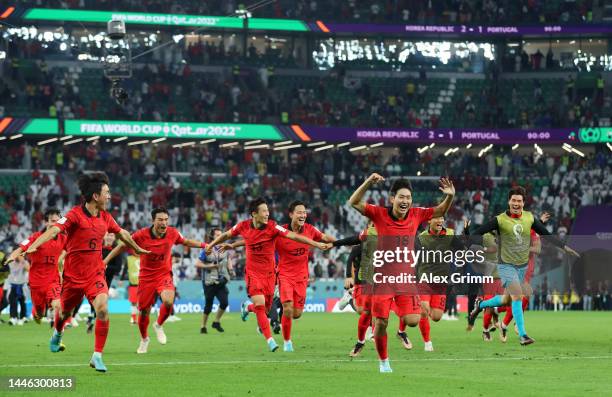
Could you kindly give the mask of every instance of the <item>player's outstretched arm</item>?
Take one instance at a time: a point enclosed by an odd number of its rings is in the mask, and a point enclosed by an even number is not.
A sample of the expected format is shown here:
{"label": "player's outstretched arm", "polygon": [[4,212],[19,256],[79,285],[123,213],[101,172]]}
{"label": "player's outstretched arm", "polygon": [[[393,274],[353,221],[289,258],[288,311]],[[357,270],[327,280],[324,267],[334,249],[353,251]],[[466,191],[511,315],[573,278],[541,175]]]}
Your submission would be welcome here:
{"label": "player's outstretched arm", "polygon": [[136,254],[139,255],[148,254],[151,252],[149,251],[144,249],[139,246],[132,238],[129,232],[124,229],[120,229],[119,233],[116,233],[116,237],[128,246],[133,249]]}
{"label": "player's outstretched arm", "polygon": [[117,245],[112,251],[107,254],[103,261],[105,266],[106,267],[110,261],[111,261],[117,256],[126,250],[126,246],[121,240]]}
{"label": "player's outstretched arm", "polygon": [[32,243],[25,253],[25,254],[29,254],[34,253],[42,245],[48,241],[55,238],[60,232],[60,228],[56,226],[52,226],[37,238],[37,240]]}
{"label": "player's outstretched arm", "polygon": [[541,236],[548,236],[548,240],[554,245],[562,249],[567,253],[576,257],[580,257],[580,254],[567,245],[559,239],[551,234],[540,220],[535,219],[533,225],[532,223],[532,228],[535,232]]}
{"label": "player's outstretched arm", "polygon": [[362,200],[367,190],[373,185],[386,179],[377,173],[373,173],[364,181],[350,197],[348,203],[362,214],[365,214],[365,202]]}
{"label": "player's outstretched arm", "polygon": [[304,243],[319,249],[324,250],[329,249],[328,244],[330,243],[316,242],[309,238],[299,234],[289,231],[285,237],[301,243]]}
{"label": "player's outstretched arm", "polygon": [[193,248],[205,248],[206,244],[203,242],[191,239],[184,239],[183,243],[181,243],[185,246]]}
{"label": "player's outstretched arm", "polygon": [[211,254],[213,248],[217,245],[224,242],[230,238],[231,238],[231,230],[228,230],[220,235],[216,238],[210,243],[206,246],[206,254],[209,255]]}
{"label": "player's outstretched arm", "polygon": [[454,197],[455,193],[455,189],[453,184],[451,180],[447,178],[441,178],[439,190],[446,195],[445,196],[443,201],[440,204],[434,208],[433,217],[437,217],[445,215],[452,204]]}
{"label": "player's outstretched arm", "polygon": [[8,265],[9,264],[15,260],[16,260],[18,256],[22,255],[23,251],[21,247],[18,247],[8,255],[5,260],[4,264]]}
{"label": "player's outstretched arm", "polygon": [[346,246],[355,246],[361,244],[361,241],[358,234],[354,236],[349,237],[342,239],[336,240],[332,242],[333,247]]}
{"label": "player's outstretched arm", "polygon": [[326,234],[322,234],[321,242],[322,241],[326,243],[332,243],[336,241],[336,238],[332,236]]}

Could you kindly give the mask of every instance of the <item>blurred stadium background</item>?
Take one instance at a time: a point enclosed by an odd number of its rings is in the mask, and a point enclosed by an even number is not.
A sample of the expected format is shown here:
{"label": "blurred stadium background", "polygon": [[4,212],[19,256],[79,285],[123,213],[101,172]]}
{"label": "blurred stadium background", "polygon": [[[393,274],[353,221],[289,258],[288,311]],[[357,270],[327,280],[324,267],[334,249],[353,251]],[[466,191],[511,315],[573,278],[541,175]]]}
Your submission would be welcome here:
{"label": "blurred stadium background", "polygon": [[[161,205],[170,208],[172,221],[186,235],[202,239],[212,225],[225,228],[247,217],[245,207],[250,198],[262,195],[270,200],[273,219],[285,223],[287,202],[300,198],[311,205],[310,221],[332,236],[348,236],[364,228],[364,219],[345,204],[349,194],[373,170],[390,177],[409,176],[415,187],[415,204],[430,205],[438,201],[437,177],[451,175],[458,190],[455,205],[448,215],[448,225],[461,231],[464,216],[477,224],[505,208],[507,188],[517,183],[526,186],[530,194],[528,205],[535,213],[552,212],[549,229],[562,237],[574,234],[600,236],[601,248],[609,247],[612,150],[612,0],[541,1],[455,0],[424,2],[401,0],[260,1],[251,4],[232,1],[72,0],[68,1],[0,1],[0,243],[4,252],[42,225],[44,208],[56,206],[66,211],[79,200],[75,182],[79,173],[103,169],[111,178],[113,216],[129,231],[148,225],[150,208]],[[585,308],[584,295],[593,298],[587,309],[611,309],[609,278],[594,273],[572,276],[569,264],[544,254],[537,265],[531,308]],[[312,255],[308,311],[331,311],[341,294],[347,249]],[[175,270],[182,312],[201,310],[202,292],[195,264],[196,250],[176,252]],[[106,23],[113,18],[126,21],[127,35],[121,41],[108,38]],[[124,285],[116,281],[111,311],[129,312]],[[245,295],[240,264],[237,280],[230,283],[231,312]],[[371,192],[369,199],[380,204],[388,198],[385,185]],[[118,99],[112,80],[128,94]],[[239,263],[243,263],[242,252],[235,253]]]}

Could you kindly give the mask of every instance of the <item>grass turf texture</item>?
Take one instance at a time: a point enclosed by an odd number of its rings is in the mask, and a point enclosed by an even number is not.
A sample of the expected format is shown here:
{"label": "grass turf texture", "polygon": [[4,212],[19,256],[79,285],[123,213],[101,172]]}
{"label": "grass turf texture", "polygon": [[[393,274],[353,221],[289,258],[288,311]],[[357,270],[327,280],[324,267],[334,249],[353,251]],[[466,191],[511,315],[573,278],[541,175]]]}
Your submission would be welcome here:
{"label": "grass turf texture", "polygon": [[[172,394],[214,396],[381,395],[487,396],[498,393],[514,395],[597,396],[610,395],[612,383],[612,312],[527,312],[526,317],[527,331],[537,341],[533,346],[521,347],[513,330],[509,328],[509,342],[503,345],[498,339],[498,332],[493,333],[494,340],[488,343],[481,341],[481,318],[472,333],[465,332],[465,321],[442,321],[432,324],[431,336],[436,352],[424,352],[418,327],[407,329],[414,346],[413,351],[404,351],[395,335],[397,318],[391,319],[389,340],[392,374],[380,374],[374,345],[369,341],[359,359],[350,360],[348,353],[355,341],[357,316],[353,314],[306,314],[293,325],[294,354],[282,352],[282,335],[274,335],[281,348],[275,353],[268,352],[263,336],[257,334],[254,315],[244,324],[236,313],[225,315],[223,323],[226,333],[220,334],[209,326],[207,335],[199,335],[200,315],[181,315],[183,321],[165,324],[168,345],[159,345],[151,326],[149,353],[140,356],[135,353],[139,340],[137,326],[129,325],[127,315],[112,315],[110,332],[104,356],[109,373],[97,373],[87,365],[93,348],[93,335],[86,335],[84,324],[65,333],[66,352],[51,354],[47,348],[51,332],[47,325],[27,324],[23,327],[0,325],[0,376],[75,376],[76,390],[56,394],[79,395],[128,396]],[[31,391],[6,393],[0,389],[2,395],[32,395]]]}

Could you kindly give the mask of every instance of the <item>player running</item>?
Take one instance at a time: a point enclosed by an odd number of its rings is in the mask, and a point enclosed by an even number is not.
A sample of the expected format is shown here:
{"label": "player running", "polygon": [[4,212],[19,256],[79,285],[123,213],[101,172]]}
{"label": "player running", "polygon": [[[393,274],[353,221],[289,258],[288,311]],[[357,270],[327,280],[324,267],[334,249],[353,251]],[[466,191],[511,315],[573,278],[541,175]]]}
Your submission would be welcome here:
{"label": "player running", "polygon": [[[504,295],[497,295],[485,301],[480,298],[476,300],[474,308],[470,314],[470,321],[474,321],[480,312],[487,307],[495,307],[511,305],[512,311],[519,333],[521,345],[528,345],[534,343],[533,339],[528,336],[525,329],[522,302],[523,296],[529,296],[532,291],[530,285],[524,281],[526,272],[527,274],[531,240],[530,235],[532,229],[540,235],[550,236],[551,243],[572,255],[579,256],[577,252],[555,237],[547,230],[540,220],[536,219],[531,212],[523,210],[526,197],[526,190],[521,186],[510,189],[508,196],[509,209],[489,221],[472,232],[473,235],[480,235],[497,230],[500,250],[498,270],[505,291]],[[474,241],[478,242],[478,237]]]}
{"label": "player running", "polygon": [[[29,273],[29,282],[32,304],[32,314],[35,321],[40,324],[41,320],[45,315],[48,309],[52,309],[55,312],[59,313],[61,308],[60,303],[61,281],[59,269],[59,265],[63,262],[66,252],[64,249],[66,244],[66,234],[60,233],[53,239],[48,241],[39,248],[36,252],[29,255],[30,268]],[[22,242],[8,257],[6,262],[7,264],[15,260],[26,251],[43,232],[42,230],[34,233]],[[55,208],[50,208],[45,211],[44,216],[46,230],[50,229],[61,217],[60,211]]]}
{"label": "player running", "polygon": [[64,324],[71,315],[73,310],[85,296],[94,307],[97,317],[95,328],[94,352],[90,361],[90,366],[100,372],[108,371],[102,360],[102,354],[109,330],[108,299],[108,288],[106,284],[101,250],[103,237],[108,232],[116,234],[118,238],[140,254],[149,253],[134,242],[127,231],[119,227],[113,218],[105,209],[110,199],[109,179],[104,173],[84,174],[79,179],[78,184],[85,203],[73,208],[33,242],[26,251],[26,254],[31,255],[47,242],[57,237],[60,232],[65,232],[67,236],[66,248],[67,252],[64,263],[62,290],[60,295],[61,311],[56,312],[54,324],[55,329],[50,341],[50,351],[55,352],[63,350],[61,345]]}
{"label": "player running", "polygon": [[[306,236],[277,225],[275,221],[269,219],[269,211],[266,201],[262,198],[257,198],[249,203],[249,212],[252,218],[241,222],[219,236],[206,247],[206,252],[209,256],[214,247],[233,237],[242,236],[246,247],[246,260],[245,273],[247,289],[247,293],[251,299],[252,304],[242,303],[242,318],[245,322],[249,312],[255,312],[258,324],[267,342],[270,352],[278,350],[278,345],[272,337],[269,323],[266,314],[271,307],[275,286],[275,265],[274,250],[277,237],[283,237],[321,249],[327,249],[332,246],[322,242],[317,242]],[[236,246],[241,243],[237,242]]]}
{"label": "player running", "polygon": [[[276,239],[276,250],[279,256],[278,269],[278,284],[283,313],[281,317],[281,326],[284,342],[284,352],[293,352],[293,346],[291,338],[292,320],[300,318],[303,312],[306,296],[306,291],[309,279],[308,262],[310,251],[310,245],[286,238]],[[336,239],[321,232],[311,224],[306,223],[307,213],[306,204],[300,201],[293,201],[289,207],[289,217],[292,223],[283,225],[282,227],[316,242],[322,241],[329,244]]]}
{"label": "player running", "polygon": [[[374,173],[368,177],[349,199],[349,203],[362,214],[372,220],[378,233],[378,250],[382,250],[384,254],[404,250],[413,251],[416,233],[420,224],[432,218],[445,215],[453,200],[455,190],[451,181],[445,178],[440,179],[440,189],[445,195],[444,201],[435,208],[412,207],[412,188],[410,182],[405,179],[398,179],[392,185],[389,196],[391,207],[385,207],[367,204],[362,200],[366,192],[372,185],[385,180],[381,175]],[[388,359],[386,330],[388,323],[388,317],[393,302],[397,306],[397,313],[407,326],[415,326],[419,323],[421,310],[419,297],[417,291],[410,291],[409,286],[399,285],[393,286],[383,281],[382,285],[376,285],[378,292],[374,291],[372,314],[376,319],[374,336],[377,350],[380,359],[379,368],[381,373],[392,372]],[[399,260],[394,260],[386,262],[384,272],[388,269],[392,271],[400,270],[408,273],[413,272],[411,261]]]}
{"label": "player running", "polygon": [[[171,313],[175,297],[175,289],[172,273],[172,246],[177,245],[194,248],[204,248],[206,243],[184,238],[177,229],[169,225],[169,213],[164,207],[158,207],[151,211],[152,226],[141,229],[132,235],[133,240],[149,252],[145,255],[140,254],[140,267],[138,279],[139,284],[137,292],[139,316],[138,323],[141,339],[137,352],[139,354],[147,353],[149,341],[148,330],[150,310],[154,304],[158,293],[162,302],[157,320],[153,325],[158,342],[164,346],[167,342],[167,337],[163,329],[163,324]],[[120,243],[104,259],[105,265],[126,249],[125,245]]]}

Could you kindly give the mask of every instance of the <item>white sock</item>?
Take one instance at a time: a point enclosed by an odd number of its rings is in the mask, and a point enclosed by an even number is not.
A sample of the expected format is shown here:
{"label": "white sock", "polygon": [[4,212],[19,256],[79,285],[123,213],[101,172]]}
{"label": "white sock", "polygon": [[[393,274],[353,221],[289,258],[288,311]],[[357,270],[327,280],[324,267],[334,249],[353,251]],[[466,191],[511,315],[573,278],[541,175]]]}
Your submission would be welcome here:
{"label": "white sock", "polygon": [[100,352],[94,352],[92,357],[94,357],[101,358],[102,357],[102,353]]}

